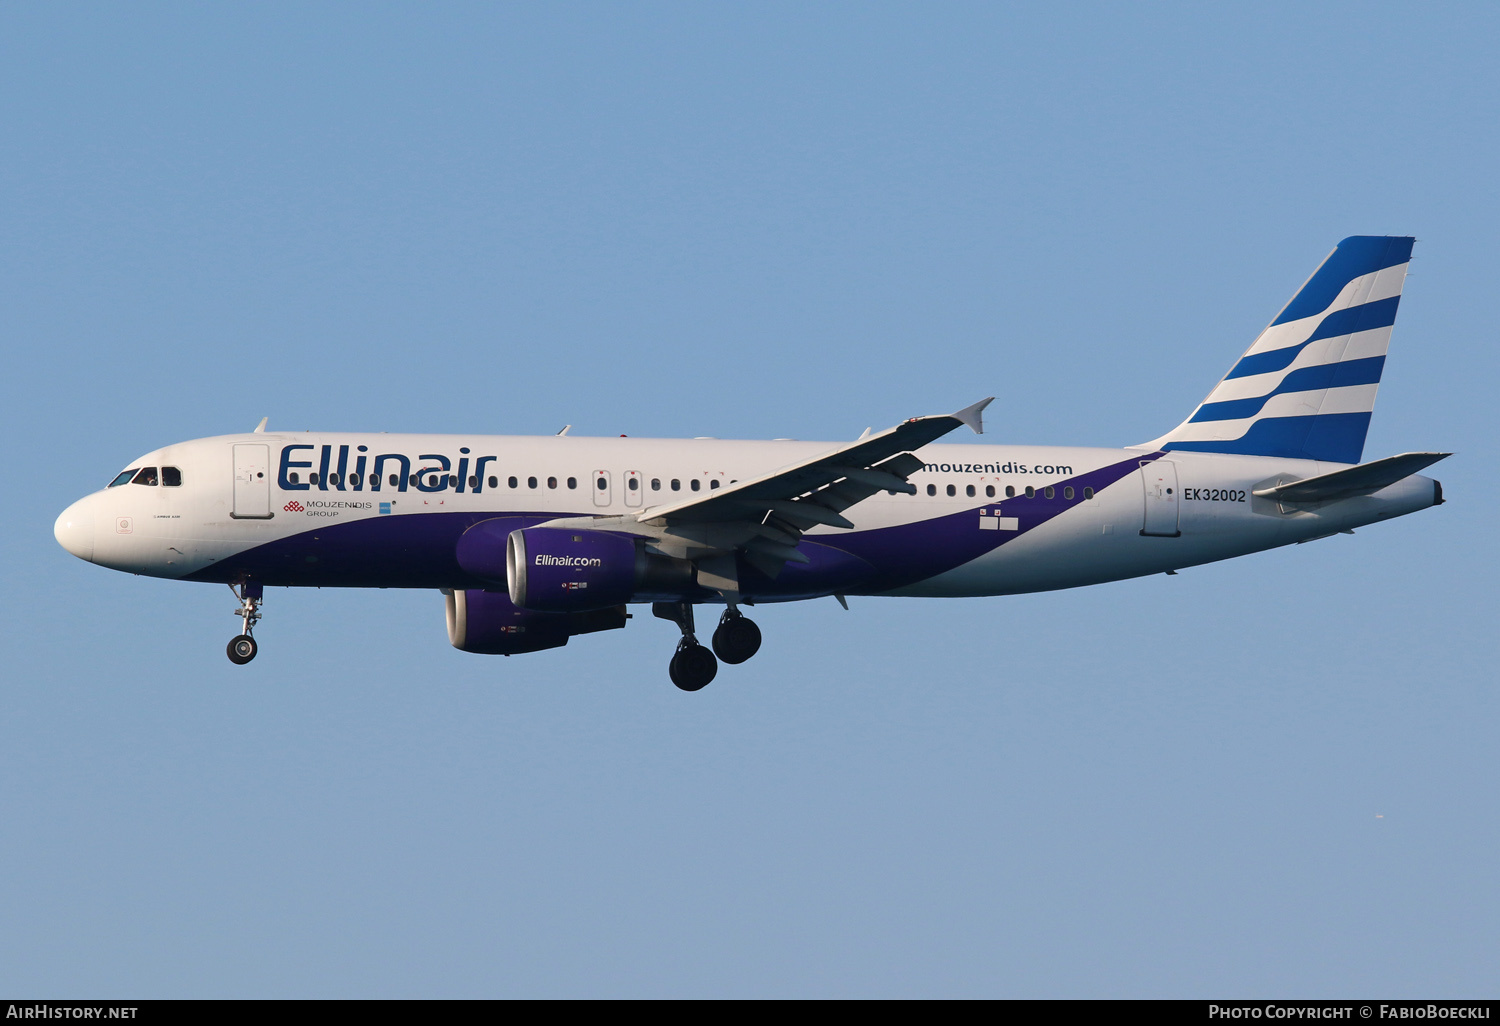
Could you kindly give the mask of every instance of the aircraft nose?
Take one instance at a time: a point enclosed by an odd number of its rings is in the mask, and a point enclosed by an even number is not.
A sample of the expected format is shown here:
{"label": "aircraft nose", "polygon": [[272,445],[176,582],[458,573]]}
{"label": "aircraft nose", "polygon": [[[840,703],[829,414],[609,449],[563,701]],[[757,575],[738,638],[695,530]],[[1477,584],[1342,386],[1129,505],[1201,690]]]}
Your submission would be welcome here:
{"label": "aircraft nose", "polygon": [[91,501],[86,498],[71,505],[59,516],[54,525],[54,535],[58,542],[65,550],[83,560],[92,561],[94,553],[94,516]]}

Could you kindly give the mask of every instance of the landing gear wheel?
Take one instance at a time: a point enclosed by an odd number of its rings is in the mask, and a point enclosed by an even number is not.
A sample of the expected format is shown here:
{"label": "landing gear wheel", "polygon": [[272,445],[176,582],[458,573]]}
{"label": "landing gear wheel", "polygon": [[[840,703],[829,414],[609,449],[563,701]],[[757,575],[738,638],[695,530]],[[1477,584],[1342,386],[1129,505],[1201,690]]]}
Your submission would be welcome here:
{"label": "landing gear wheel", "polygon": [[263,599],[263,585],[257,582],[243,581],[237,586],[230,583],[231,590],[240,601],[240,606],[233,614],[243,620],[243,633],[229,641],[227,648],[228,658],[237,665],[244,665],[254,659],[259,648],[252,636],[254,627],[261,617],[260,609]]}
{"label": "landing gear wheel", "polygon": [[757,653],[762,641],[761,631],[753,621],[736,612],[726,613],[712,636],[712,646],[719,659],[728,664],[741,664]]}
{"label": "landing gear wheel", "polygon": [[674,684],[682,690],[691,692],[700,690],[713,680],[716,675],[718,667],[714,654],[705,647],[695,642],[686,642],[677,649],[669,664],[669,674]]}
{"label": "landing gear wheel", "polygon": [[241,635],[234,638],[228,643],[227,650],[228,658],[237,665],[244,665],[254,659],[258,651],[258,645],[250,635]]}

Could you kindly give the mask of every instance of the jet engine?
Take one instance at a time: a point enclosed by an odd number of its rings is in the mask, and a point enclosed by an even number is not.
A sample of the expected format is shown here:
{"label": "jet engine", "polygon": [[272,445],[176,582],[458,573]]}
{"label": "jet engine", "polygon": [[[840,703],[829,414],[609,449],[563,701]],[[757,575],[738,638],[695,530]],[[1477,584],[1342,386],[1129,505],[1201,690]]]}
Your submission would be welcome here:
{"label": "jet engine", "polygon": [[540,613],[516,608],[505,593],[472,589],[445,592],[449,641],[455,648],[472,653],[514,655],[564,646],[573,635],[623,628],[627,618],[624,605],[578,613]]}
{"label": "jet engine", "polygon": [[593,531],[574,531],[552,528],[531,528],[512,532],[508,537],[506,556],[506,578],[511,601],[520,607],[538,611],[559,612],[602,608],[627,602],[636,590],[637,543],[633,537]]}
{"label": "jet engine", "polygon": [[528,527],[518,529],[515,519],[501,518],[476,524],[458,541],[457,558],[462,569],[485,581],[504,582],[511,602],[519,609],[549,613],[568,613],[610,608],[631,601],[678,598],[698,592],[692,563],[648,552],[642,539],[623,534],[583,529]]}

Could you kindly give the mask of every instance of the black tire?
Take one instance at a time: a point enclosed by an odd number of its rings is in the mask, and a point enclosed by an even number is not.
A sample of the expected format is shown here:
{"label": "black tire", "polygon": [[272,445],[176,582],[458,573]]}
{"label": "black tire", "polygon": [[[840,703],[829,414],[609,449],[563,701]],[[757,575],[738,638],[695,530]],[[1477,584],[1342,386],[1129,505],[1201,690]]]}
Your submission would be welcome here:
{"label": "black tire", "polygon": [[226,650],[229,660],[237,665],[244,665],[254,659],[258,651],[258,646],[253,637],[246,635],[241,635],[231,639]]}
{"label": "black tire", "polygon": [[700,690],[714,679],[718,668],[717,661],[713,653],[700,644],[696,643],[679,648],[669,663],[669,674],[674,684],[682,690],[692,692]]}
{"label": "black tire", "polygon": [[730,665],[743,663],[757,653],[762,643],[761,631],[753,621],[740,614],[723,620],[716,629],[712,638],[712,646],[719,659]]}

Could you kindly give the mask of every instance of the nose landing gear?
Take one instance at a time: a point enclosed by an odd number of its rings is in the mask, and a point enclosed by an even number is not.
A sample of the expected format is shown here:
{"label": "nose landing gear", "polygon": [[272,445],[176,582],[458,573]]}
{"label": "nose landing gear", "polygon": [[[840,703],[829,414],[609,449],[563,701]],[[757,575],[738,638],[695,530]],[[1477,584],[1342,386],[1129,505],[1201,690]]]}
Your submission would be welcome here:
{"label": "nose landing gear", "polygon": [[235,585],[230,585],[231,589],[240,601],[240,608],[235,611],[235,615],[243,619],[243,633],[230,640],[226,649],[228,659],[237,665],[243,665],[254,659],[258,651],[258,646],[252,635],[254,627],[261,617],[260,607],[263,600],[263,586],[257,583],[244,582],[236,590]]}
{"label": "nose landing gear", "polygon": [[257,653],[259,647],[251,635],[238,635],[228,643],[226,651],[229,659],[237,665],[242,665],[251,661]]}

